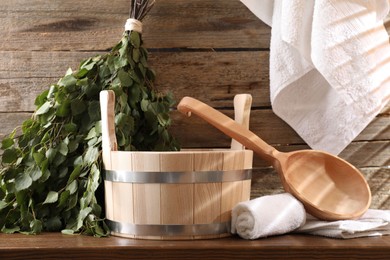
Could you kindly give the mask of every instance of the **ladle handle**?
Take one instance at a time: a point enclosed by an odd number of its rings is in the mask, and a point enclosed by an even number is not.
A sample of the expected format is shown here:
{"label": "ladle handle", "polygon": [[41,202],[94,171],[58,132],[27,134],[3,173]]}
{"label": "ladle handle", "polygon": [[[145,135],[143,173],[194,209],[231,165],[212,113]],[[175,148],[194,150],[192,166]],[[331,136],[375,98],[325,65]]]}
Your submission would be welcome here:
{"label": "ladle handle", "polygon": [[236,140],[242,144],[249,149],[253,150],[257,154],[264,159],[272,163],[275,161],[275,156],[278,152],[276,149],[269,145],[252,132],[241,125],[237,123],[232,119],[202,102],[190,97],[184,97],[180,102],[177,107],[180,112],[188,116],[190,116],[192,112],[230,137]]}

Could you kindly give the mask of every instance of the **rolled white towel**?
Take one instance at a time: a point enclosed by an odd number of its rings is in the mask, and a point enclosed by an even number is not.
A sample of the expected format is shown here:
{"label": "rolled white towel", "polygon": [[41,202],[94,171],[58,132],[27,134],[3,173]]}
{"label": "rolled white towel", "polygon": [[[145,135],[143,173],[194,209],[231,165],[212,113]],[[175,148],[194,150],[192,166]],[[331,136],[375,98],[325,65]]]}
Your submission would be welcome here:
{"label": "rolled white towel", "polygon": [[252,200],[239,203],[232,209],[232,217],[231,232],[245,239],[257,239],[257,238],[288,233],[298,228],[304,224],[306,220],[306,213],[302,204],[289,193],[283,193],[281,194],[264,196]]}

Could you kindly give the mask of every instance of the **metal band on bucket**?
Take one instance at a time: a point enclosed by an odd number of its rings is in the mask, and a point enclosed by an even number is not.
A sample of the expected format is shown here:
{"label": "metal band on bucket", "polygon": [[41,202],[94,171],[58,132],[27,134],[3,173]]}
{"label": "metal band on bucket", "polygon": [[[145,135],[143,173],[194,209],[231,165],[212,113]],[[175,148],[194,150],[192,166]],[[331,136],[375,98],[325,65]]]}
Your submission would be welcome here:
{"label": "metal band on bucket", "polygon": [[213,235],[217,235],[226,233],[230,233],[230,222],[203,224],[177,225],[170,225],[164,224],[160,225],[150,224],[136,224],[124,223],[110,220],[106,219],[106,222],[111,231],[114,232],[128,235],[145,236],[190,236]]}
{"label": "metal band on bucket", "polygon": [[251,179],[252,175],[252,169],[246,169],[244,170],[218,171],[206,171],[184,172],[146,172],[124,171],[104,170],[104,180],[113,182],[136,183],[201,183],[224,182],[230,182],[247,180]]}

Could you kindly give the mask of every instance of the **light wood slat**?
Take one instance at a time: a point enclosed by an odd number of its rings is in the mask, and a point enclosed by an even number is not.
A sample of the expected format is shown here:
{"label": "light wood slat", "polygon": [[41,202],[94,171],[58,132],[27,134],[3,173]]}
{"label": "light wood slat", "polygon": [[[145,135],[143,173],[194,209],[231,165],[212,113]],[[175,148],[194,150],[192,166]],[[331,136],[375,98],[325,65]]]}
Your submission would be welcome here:
{"label": "light wood slat", "polygon": [[[38,0],[4,0],[0,8],[0,25],[4,36],[0,41],[0,49],[7,50],[104,50],[110,48],[117,40],[123,32],[123,25],[128,16],[128,0],[106,1],[87,0],[83,1],[69,0],[65,1],[55,0],[42,2]],[[144,21],[144,37],[149,47],[154,48],[257,48],[269,48],[270,28],[259,20],[243,5],[239,1],[213,0],[159,0],[150,14]],[[389,17],[385,22],[386,27],[390,30]]]}
{"label": "light wood slat", "polygon": [[[246,52],[150,52],[149,65],[157,72],[157,79],[155,83],[162,91],[172,91],[177,100],[186,95],[207,99],[203,100],[212,106],[223,107],[232,107],[234,95],[241,93],[250,93],[253,97],[253,106],[269,106],[268,52],[254,51]],[[68,68],[76,69],[81,61],[96,54],[87,52],[0,52],[0,97],[0,111],[31,111],[35,108],[33,104],[36,96],[52,84],[57,82],[59,78],[63,76]]]}
{"label": "light wood slat", "polygon": [[[171,132],[185,145],[189,147],[201,147],[205,145],[208,147],[228,147],[230,139],[219,131],[195,116],[188,118],[177,112],[171,114],[174,125]],[[295,144],[304,143],[301,137],[286,123],[274,114],[270,109],[258,110],[255,109],[251,111],[250,130],[255,133],[267,142],[271,144]],[[382,114],[375,118],[355,139],[355,141],[363,141],[386,140],[390,140],[390,117],[386,114]],[[233,110],[222,110],[220,111],[233,118]]]}
{"label": "light wood slat", "polygon": [[[366,179],[370,187],[372,194],[372,203],[370,208],[385,209],[390,209],[390,196],[389,192],[390,188],[390,168],[371,167],[373,168],[361,168],[359,169]],[[275,194],[284,192],[282,185],[280,181],[277,173],[274,169],[270,168],[260,168],[253,171],[251,190],[251,199],[266,195]]]}
{"label": "light wood slat", "polygon": [[145,26],[150,22],[151,26],[148,25],[145,29],[145,41],[148,40],[148,46],[155,47],[150,44],[160,41],[159,45],[163,48],[177,47],[198,48],[269,48],[270,28],[250,12],[240,1],[230,0],[192,0],[190,1],[172,0],[166,2],[164,6],[152,9],[150,14],[145,21]]}
{"label": "light wood slat", "polygon": [[[387,137],[383,140],[357,141],[352,142],[339,156],[343,158],[358,167],[381,166],[390,166],[390,155],[388,131],[381,131],[380,134]],[[174,128],[172,130],[176,137],[181,140],[183,147],[196,147],[201,148],[224,147],[226,148],[230,146],[230,139],[224,136],[216,130],[205,124],[203,130],[196,125],[196,122],[204,124],[198,120],[194,119],[194,121],[182,122]],[[257,134],[262,135],[263,139],[273,145],[278,149],[282,151],[291,151],[303,149],[308,149],[308,146],[301,144],[294,144],[290,141],[297,137],[287,128],[269,128],[263,124],[264,129],[255,128],[252,123],[251,130]],[[20,113],[16,114],[8,113],[0,113],[0,122],[3,122],[0,132],[0,141],[7,134],[11,132],[15,126],[20,126],[23,121],[32,115],[29,113]],[[268,165],[256,156],[254,156],[254,167],[261,167]],[[259,113],[264,111],[252,111],[253,118],[261,118],[264,114]],[[278,144],[278,140],[285,138],[286,144]],[[384,125],[388,130],[389,125],[388,121]],[[383,117],[384,120],[389,120],[389,117]]]}
{"label": "light wood slat", "polygon": [[[0,54],[1,59],[0,62],[0,79],[11,79],[34,78],[58,78],[64,75],[68,68],[76,69],[79,65],[81,61],[89,57],[92,57],[98,54],[102,54],[106,52],[60,52],[54,51],[50,52],[10,51],[1,51]],[[55,81],[51,83],[57,82]]]}
{"label": "light wood slat", "polygon": [[163,87],[168,90],[172,91],[178,101],[184,96],[190,96],[201,98],[206,102],[216,107],[233,107],[233,99],[236,94],[245,93],[251,94],[253,97],[252,107],[270,106],[269,89],[268,63],[269,57],[268,52],[258,51],[246,51],[244,52],[203,52],[181,53],[152,53],[150,61],[151,67],[155,69],[158,74],[156,84]]}
{"label": "light wood slat", "polygon": [[[216,129],[195,116],[189,118],[182,116],[179,112],[175,111],[171,113],[174,125],[171,129],[172,134],[177,138],[184,147],[204,148],[223,147],[227,148],[230,144],[230,138],[226,136]],[[269,109],[264,110],[252,110],[251,115],[250,130],[258,135],[267,142],[273,145],[288,144],[301,144],[305,142],[298,136],[294,130],[278,117]],[[366,129],[354,140],[356,141],[384,141],[390,139],[390,117],[386,115],[375,117],[372,123],[368,125]],[[3,122],[0,131],[0,139],[12,131],[15,127],[21,126],[22,122],[32,115],[29,113],[0,113],[0,122]],[[233,118],[233,110],[223,110],[222,112]]]}
{"label": "light wood slat", "polygon": [[[192,96],[199,99],[214,107],[232,107],[234,94],[247,93],[253,96],[253,107],[270,107],[268,71],[268,52],[258,51],[247,51],[245,52],[150,52],[149,65],[157,72],[157,79],[155,84],[161,91],[171,91],[178,102],[184,96]],[[85,58],[95,55],[95,53],[83,52],[0,52],[0,100],[0,112],[11,111],[31,111],[35,110],[34,101],[37,95],[63,76],[68,68],[77,69],[78,64]],[[387,109],[384,113],[390,114],[390,104],[388,104]]]}
{"label": "light wood slat", "polygon": [[[104,1],[88,0],[83,1],[69,0],[65,1],[59,0],[44,1],[34,0],[3,0],[0,9],[0,22],[3,35],[0,44],[2,50],[104,50],[111,47],[122,34],[125,22],[128,17],[129,0]],[[241,2],[230,0],[159,0],[144,22],[144,38],[150,48],[268,48],[269,42],[270,28],[254,16]]]}

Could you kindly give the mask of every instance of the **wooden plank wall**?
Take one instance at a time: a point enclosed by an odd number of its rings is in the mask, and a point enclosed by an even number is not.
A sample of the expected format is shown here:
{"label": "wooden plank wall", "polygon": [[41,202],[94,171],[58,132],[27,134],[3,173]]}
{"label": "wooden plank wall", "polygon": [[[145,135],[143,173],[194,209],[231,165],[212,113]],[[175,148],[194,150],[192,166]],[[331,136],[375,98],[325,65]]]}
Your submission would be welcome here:
{"label": "wooden plank wall", "polygon": [[[144,22],[144,41],[150,52],[149,64],[157,73],[157,85],[160,89],[172,91],[178,101],[184,96],[189,95],[199,99],[232,116],[232,99],[236,93],[250,93],[253,97],[253,106],[250,128],[267,142],[284,151],[308,148],[301,138],[285,123],[273,114],[270,106],[268,68],[270,28],[261,22],[237,0],[157,0],[155,6]],[[75,69],[82,59],[109,50],[121,37],[124,24],[128,16],[129,0],[86,0],[82,1],[70,0],[2,0],[0,10],[0,139],[29,116],[35,108],[33,104],[36,95],[63,76],[68,67]],[[373,192],[373,208],[390,208],[390,109],[388,105],[359,136],[341,153],[341,157],[359,167],[368,180]],[[172,114],[174,121],[173,132],[185,147],[229,147],[230,140],[206,124],[195,118],[185,119],[175,110]],[[252,186],[252,198],[261,195],[281,192],[281,186],[277,176],[261,159],[256,158],[254,176]]]}

